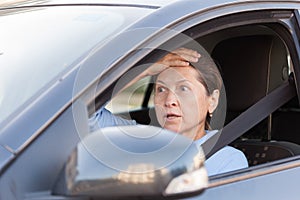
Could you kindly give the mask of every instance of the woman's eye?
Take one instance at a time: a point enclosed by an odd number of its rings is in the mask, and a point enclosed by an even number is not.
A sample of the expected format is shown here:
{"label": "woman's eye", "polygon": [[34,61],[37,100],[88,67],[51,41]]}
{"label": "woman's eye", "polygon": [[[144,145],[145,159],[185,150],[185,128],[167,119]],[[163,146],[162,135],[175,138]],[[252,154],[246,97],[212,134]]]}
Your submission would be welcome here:
{"label": "woman's eye", "polygon": [[180,90],[183,91],[188,91],[190,89],[186,86],[180,86]]}
{"label": "woman's eye", "polygon": [[166,91],[165,90],[165,88],[161,87],[158,87],[156,90],[158,93]]}

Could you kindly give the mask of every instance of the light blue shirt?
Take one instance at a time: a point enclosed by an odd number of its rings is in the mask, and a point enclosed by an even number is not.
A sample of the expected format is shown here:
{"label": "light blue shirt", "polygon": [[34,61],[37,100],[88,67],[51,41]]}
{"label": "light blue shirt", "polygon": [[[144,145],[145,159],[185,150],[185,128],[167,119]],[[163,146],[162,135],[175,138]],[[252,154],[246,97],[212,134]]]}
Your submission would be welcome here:
{"label": "light blue shirt", "polygon": [[[205,165],[209,176],[227,172],[248,167],[248,163],[246,158],[244,154],[239,150],[230,146],[226,146],[221,149],[215,153],[205,161]],[[100,108],[89,120],[89,127],[91,132],[92,132],[101,128],[112,126],[133,125],[137,125],[136,121],[132,120],[127,120],[117,116],[113,115],[111,112],[104,108]],[[194,142],[200,146],[212,136],[217,133],[217,129],[213,131],[207,131],[206,135]]]}
{"label": "light blue shirt", "polygon": [[[205,165],[209,176],[215,175],[219,174],[248,167],[248,162],[243,152],[233,147],[229,146],[225,146],[215,153],[210,157],[206,160]],[[195,141],[196,144],[200,146],[211,137],[219,131],[216,130],[212,130],[214,131],[207,131],[206,135],[205,135],[201,138],[199,140]]]}
{"label": "light blue shirt", "polygon": [[94,115],[89,118],[89,128],[90,132],[92,132],[101,128],[114,126],[131,125],[135,125],[137,124],[135,120],[127,120],[118,116],[113,115],[111,112],[106,109],[106,108],[103,107],[98,110],[98,111],[94,113]]}

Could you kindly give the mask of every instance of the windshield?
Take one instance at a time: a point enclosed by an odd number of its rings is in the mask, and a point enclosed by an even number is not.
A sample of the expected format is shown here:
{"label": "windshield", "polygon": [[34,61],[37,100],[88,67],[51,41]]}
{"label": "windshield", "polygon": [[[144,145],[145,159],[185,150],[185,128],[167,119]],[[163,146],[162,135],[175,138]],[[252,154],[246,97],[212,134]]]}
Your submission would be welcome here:
{"label": "windshield", "polygon": [[51,82],[56,80],[63,71],[71,70],[67,68],[77,59],[97,44],[103,42],[118,31],[131,23],[138,18],[152,11],[140,8],[131,8],[95,6],[56,6],[52,7],[43,7],[9,10],[0,10],[0,24],[1,28],[0,35],[0,123],[27,102],[32,102],[36,97],[34,96]]}

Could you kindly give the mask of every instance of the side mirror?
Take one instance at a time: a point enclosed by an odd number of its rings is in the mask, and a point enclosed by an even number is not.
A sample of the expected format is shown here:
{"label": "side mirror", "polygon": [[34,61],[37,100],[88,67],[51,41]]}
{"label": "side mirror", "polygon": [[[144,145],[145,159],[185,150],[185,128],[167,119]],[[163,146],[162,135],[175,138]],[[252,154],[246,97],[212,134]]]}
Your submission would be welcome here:
{"label": "side mirror", "polygon": [[166,197],[180,194],[199,193],[203,191],[208,185],[208,178],[206,170],[204,166],[205,157],[201,148],[196,146],[193,141],[183,136],[161,128],[150,126],[138,125],[136,126],[131,126],[111,127],[102,129],[90,134],[81,141],[70,156],[61,173],[53,189],[53,194],[57,195],[76,196],[84,196],[117,198],[136,197],[141,196],[145,197],[160,196]]}

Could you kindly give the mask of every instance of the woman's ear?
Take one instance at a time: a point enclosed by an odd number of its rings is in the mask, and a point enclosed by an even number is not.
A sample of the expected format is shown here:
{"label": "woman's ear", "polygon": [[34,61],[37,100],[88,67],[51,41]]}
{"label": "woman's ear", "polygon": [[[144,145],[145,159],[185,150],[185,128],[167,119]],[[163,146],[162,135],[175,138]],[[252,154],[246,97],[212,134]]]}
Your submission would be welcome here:
{"label": "woman's ear", "polygon": [[220,91],[216,89],[216,91],[215,89],[209,97],[209,106],[208,111],[211,115],[212,114],[218,105],[219,101]]}

